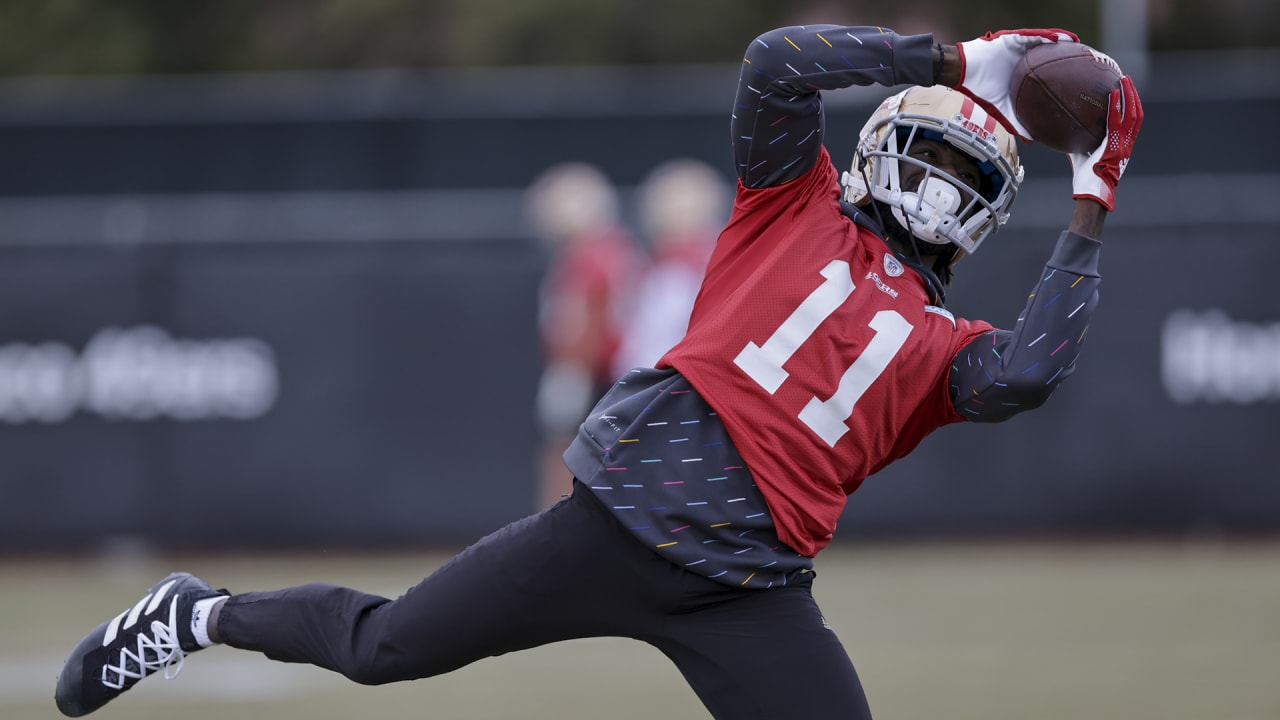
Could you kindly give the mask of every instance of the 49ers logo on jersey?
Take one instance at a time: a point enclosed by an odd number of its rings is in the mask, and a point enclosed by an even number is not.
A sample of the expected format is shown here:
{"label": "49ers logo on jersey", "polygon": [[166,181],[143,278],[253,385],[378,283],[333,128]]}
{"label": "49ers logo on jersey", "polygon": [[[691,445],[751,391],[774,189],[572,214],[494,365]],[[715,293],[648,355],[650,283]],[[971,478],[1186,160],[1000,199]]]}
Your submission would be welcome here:
{"label": "49ers logo on jersey", "polygon": [[[824,281],[800,303],[762,345],[749,341],[733,362],[770,395],[774,394],[790,376],[784,365],[818,329],[850,296],[856,288],[848,261],[836,259],[829,262],[821,271]],[[855,405],[871,385],[884,371],[904,344],[914,327],[896,310],[880,310],[874,314],[868,325],[874,334],[863,350],[845,370],[839,379],[835,393],[827,399],[812,397],[798,415],[800,421],[832,448],[849,431],[847,420],[852,416]]]}

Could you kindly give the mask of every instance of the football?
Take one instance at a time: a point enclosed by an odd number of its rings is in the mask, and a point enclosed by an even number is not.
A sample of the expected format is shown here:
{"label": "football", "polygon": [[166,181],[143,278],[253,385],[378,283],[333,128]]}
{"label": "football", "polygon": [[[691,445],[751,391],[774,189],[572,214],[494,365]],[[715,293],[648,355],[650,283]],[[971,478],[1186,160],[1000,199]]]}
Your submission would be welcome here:
{"label": "football", "polygon": [[1016,66],[1011,78],[1010,95],[1016,116],[1034,140],[1054,150],[1069,153],[1093,151],[1105,138],[1109,93],[1120,86],[1121,73],[1117,64],[1109,57],[1082,43],[1065,42],[1036,45],[1030,48]]}

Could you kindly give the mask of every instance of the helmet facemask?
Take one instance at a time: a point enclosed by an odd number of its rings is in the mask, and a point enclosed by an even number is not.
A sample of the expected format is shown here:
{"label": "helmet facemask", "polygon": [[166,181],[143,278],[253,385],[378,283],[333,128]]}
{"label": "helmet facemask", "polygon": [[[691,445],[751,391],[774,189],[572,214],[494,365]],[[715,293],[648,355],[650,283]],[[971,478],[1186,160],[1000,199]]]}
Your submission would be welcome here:
{"label": "helmet facemask", "polygon": [[[917,239],[931,245],[954,245],[964,252],[955,252],[952,263],[974,250],[1008,220],[1010,209],[1024,174],[1018,159],[1015,139],[966,96],[941,86],[910,88],[887,99],[870,118],[862,132],[850,173],[844,174],[845,200],[859,205],[871,198],[889,207],[895,219]],[[913,144],[922,139],[946,143],[975,161],[983,178],[977,191],[948,173],[908,155]],[[915,188],[902,187],[903,165],[919,167],[924,173]]]}

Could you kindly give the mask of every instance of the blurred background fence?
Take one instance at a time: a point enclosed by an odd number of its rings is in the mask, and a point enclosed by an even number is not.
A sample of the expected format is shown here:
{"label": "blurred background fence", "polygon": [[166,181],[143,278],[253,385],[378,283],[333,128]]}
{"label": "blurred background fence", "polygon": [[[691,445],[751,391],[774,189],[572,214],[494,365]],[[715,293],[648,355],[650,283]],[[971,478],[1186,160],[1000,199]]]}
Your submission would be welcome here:
{"label": "blurred background fence", "polygon": [[[522,213],[523,191],[541,170],[568,159],[595,163],[619,186],[627,214],[642,176],[669,157],[700,158],[732,177],[727,133],[737,62],[385,68],[200,74],[14,75],[0,80],[0,511],[0,551],[78,551],[123,538],[187,549],[362,547],[464,542],[534,509],[537,481],[534,400],[541,359],[537,329],[538,291],[548,260]],[[1274,534],[1280,527],[1280,476],[1274,444],[1280,432],[1280,318],[1272,292],[1280,251],[1280,99],[1280,48],[1134,49],[1148,121],[1104,240],[1102,304],[1078,372],[1046,409],[998,427],[948,427],[854,495],[838,536]],[[1023,155],[1029,178],[1008,228],[959,268],[949,304],[956,313],[1010,327],[1070,210],[1067,161],[1033,146]],[[888,89],[860,88],[828,95],[828,144],[837,163],[846,163],[863,120]]]}

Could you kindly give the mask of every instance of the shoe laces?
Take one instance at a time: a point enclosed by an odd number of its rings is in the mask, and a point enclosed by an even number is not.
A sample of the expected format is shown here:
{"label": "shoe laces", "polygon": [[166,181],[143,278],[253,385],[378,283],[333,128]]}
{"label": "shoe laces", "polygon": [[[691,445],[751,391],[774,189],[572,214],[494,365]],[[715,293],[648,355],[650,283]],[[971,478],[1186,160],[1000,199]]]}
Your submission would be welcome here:
{"label": "shoe laces", "polygon": [[181,647],[176,627],[178,598],[174,597],[170,604],[168,620],[157,619],[150,622],[151,635],[141,630],[136,632],[136,645],[132,648],[127,645],[120,650],[118,664],[105,663],[103,667],[101,681],[104,686],[119,690],[163,668],[165,680],[169,680],[178,676],[184,664],[185,653]]}

